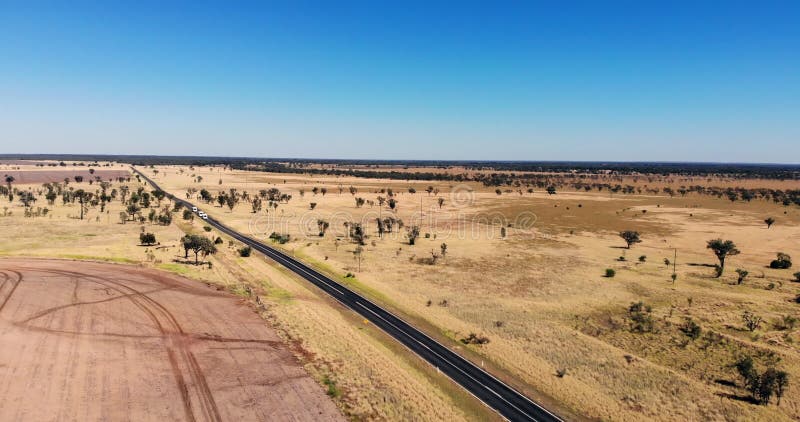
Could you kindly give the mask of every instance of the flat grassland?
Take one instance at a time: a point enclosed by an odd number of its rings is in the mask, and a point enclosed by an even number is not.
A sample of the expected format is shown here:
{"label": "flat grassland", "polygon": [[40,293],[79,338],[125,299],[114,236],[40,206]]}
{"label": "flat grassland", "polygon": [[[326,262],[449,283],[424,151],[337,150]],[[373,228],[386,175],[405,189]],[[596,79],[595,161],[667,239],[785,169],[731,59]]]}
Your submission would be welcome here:
{"label": "flat grassland", "polygon": [[[621,420],[800,420],[800,358],[797,327],[799,283],[793,283],[795,269],[779,270],[767,267],[779,251],[797,257],[800,237],[800,210],[795,206],[784,206],[763,200],[735,201],[690,193],[686,196],[560,191],[555,194],[500,191],[473,183],[425,182],[234,171],[220,167],[162,166],[143,170],[169,192],[196,202],[202,189],[208,190],[213,200],[200,208],[232,227],[266,241],[271,233],[289,236],[289,242],[275,244],[415,322],[428,331],[532,396],[590,418]],[[741,356],[753,356],[759,370],[771,365],[790,374],[790,385],[779,404],[759,405],[752,403],[732,365]],[[717,237],[734,241],[742,253],[728,258],[723,277],[714,277],[715,256],[705,243]],[[797,188],[791,182],[721,180],[700,178],[691,182],[712,186],[731,186]],[[248,201],[273,187],[292,198],[270,204],[266,197],[256,213]],[[379,235],[375,219],[402,219],[404,226]],[[639,231],[642,241],[628,249],[618,233],[623,230]],[[230,195],[232,188],[240,200],[232,208],[215,202],[220,193]],[[354,223],[361,224],[366,237],[360,248],[349,236]],[[746,329],[742,318],[746,311],[762,319],[754,331]],[[410,246],[405,232],[418,225],[420,237]],[[394,190],[395,208],[379,202],[378,196],[388,199],[388,189]],[[471,334],[490,340],[484,344],[467,344]],[[629,311],[632,304],[644,302],[642,315]],[[636,329],[636,316],[646,320],[646,329]],[[735,269],[749,271],[740,284]],[[318,235],[321,221],[329,224],[324,236]],[[777,220],[770,229],[763,222],[768,216]],[[604,277],[607,268],[615,271],[614,277]],[[428,185],[439,192],[426,193]]]}
{"label": "flat grassland", "polygon": [[[181,211],[173,212],[171,225],[162,225],[146,220],[149,209],[145,208],[123,223],[119,215],[127,209],[120,201],[122,187],[128,188],[128,197],[142,187],[149,193],[151,188],[133,178],[129,181],[109,181],[108,192],[116,191],[116,198],[107,203],[103,211],[99,205],[88,205],[84,218],[80,219],[80,205],[74,202],[63,202],[60,196],[50,203],[44,198],[43,182],[58,182],[65,191],[83,190],[98,193],[101,186],[92,176],[79,183],[73,177],[87,171],[86,167],[73,167],[70,163],[64,171],[48,180],[40,179],[34,184],[12,183],[17,192],[12,202],[0,197],[0,229],[4,234],[0,244],[0,259],[25,257],[66,259],[64,266],[82,265],[70,261],[101,261],[166,271],[210,284],[239,296],[241,300],[249,302],[262,318],[262,324],[275,330],[283,345],[275,344],[276,352],[282,347],[288,349],[345,415],[356,420],[492,420],[498,417],[465,392],[376,329],[355,316],[305,282],[260,256],[240,257],[237,249],[242,246],[224,236],[216,254],[201,259],[202,265],[191,265],[195,258],[190,251],[188,261],[180,242],[181,237],[190,233],[216,238],[220,233],[205,231],[201,219],[183,220]],[[33,166],[14,163],[0,168],[0,176],[11,171],[40,171]],[[19,201],[19,191],[33,192],[37,199],[27,210]],[[150,246],[139,245],[139,235],[143,232],[154,233],[158,243]],[[93,176],[104,169],[127,172],[128,165],[113,164],[109,167],[98,167]],[[159,204],[154,198],[151,208],[158,211],[171,206],[166,198]],[[322,405],[316,396],[307,395],[310,410]],[[268,370],[275,360],[258,359]],[[63,177],[73,178],[65,187]]]}

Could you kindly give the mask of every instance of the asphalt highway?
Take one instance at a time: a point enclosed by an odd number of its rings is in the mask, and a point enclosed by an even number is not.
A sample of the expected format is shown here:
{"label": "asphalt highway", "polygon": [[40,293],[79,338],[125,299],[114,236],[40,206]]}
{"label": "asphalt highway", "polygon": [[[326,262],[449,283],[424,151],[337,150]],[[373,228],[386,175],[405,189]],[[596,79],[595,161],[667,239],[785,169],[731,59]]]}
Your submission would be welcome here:
{"label": "asphalt highway", "polygon": [[[211,226],[247,245],[285,267],[322,290],[342,304],[378,327],[460,385],[477,398],[507,419],[513,421],[562,421],[559,417],[442,344],[431,338],[405,321],[337,282],[290,256],[260,241],[244,235],[226,226],[209,215],[205,221]],[[185,200],[169,195],[175,201],[190,209],[196,205]],[[154,182],[137,170],[133,170],[157,189],[162,189]]]}

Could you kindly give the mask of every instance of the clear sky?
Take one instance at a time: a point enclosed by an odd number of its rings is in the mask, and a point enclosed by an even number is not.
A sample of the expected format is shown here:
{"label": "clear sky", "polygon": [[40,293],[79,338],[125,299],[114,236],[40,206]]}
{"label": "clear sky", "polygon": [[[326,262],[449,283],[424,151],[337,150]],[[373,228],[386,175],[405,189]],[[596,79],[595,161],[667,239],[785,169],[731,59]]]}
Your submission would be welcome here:
{"label": "clear sky", "polygon": [[743,1],[515,2],[416,2],[406,1],[241,3],[227,2],[80,2],[0,1],[0,153],[108,153],[330,158],[787,162],[800,163],[800,2]]}

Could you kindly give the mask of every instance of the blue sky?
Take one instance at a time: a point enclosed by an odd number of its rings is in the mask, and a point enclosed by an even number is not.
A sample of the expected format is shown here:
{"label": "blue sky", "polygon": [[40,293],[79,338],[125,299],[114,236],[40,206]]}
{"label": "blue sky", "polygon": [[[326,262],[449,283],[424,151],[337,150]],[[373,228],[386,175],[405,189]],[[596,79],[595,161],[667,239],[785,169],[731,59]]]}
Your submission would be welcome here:
{"label": "blue sky", "polygon": [[788,162],[800,161],[800,2],[444,2],[285,2],[281,3],[143,2],[32,2],[0,2],[0,152],[216,155],[331,158]]}

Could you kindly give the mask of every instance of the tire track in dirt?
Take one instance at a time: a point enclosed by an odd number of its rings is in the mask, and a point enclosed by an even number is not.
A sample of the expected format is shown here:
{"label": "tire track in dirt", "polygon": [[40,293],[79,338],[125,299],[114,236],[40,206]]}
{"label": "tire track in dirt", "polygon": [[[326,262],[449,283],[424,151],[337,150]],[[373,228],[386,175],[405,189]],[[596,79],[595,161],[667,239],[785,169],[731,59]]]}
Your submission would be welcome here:
{"label": "tire track in dirt", "polygon": [[[0,259],[0,303],[6,302],[0,318],[0,395],[0,420],[110,420],[128,417],[156,422],[166,420],[217,421],[224,417],[233,420],[270,420],[278,417],[297,420],[342,420],[341,415],[319,387],[296,363],[280,338],[264,324],[243,301],[206,283],[200,283],[147,268],[96,263],[81,264],[56,260]],[[7,270],[21,271],[22,278]],[[14,284],[20,284],[9,298]]]}
{"label": "tire track in dirt", "polygon": [[0,280],[0,290],[1,292],[3,288],[10,277],[4,272],[2,271],[0,271],[0,276],[4,277],[2,278],[4,279]]}
{"label": "tire track in dirt", "polygon": [[[73,307],[105,303],[128,298],[133,294],[119,294],[121,295],[94,301],[88,301],[74,302],[69,304],[61,305],[41,310],[25,319],[17,322],[23,324],[42,317],[48,314],[61,310]],[[145,294],[154,293],[172,289],[169,287],[163,287],[165,288],[155,289],[144,292]],[[78,297],[74,293],[72,297]]]}
{"label": "tire track in dirt", "polygon": [[[38,269],[37,271],[62,275],[68,275],[78,277],[104,286],[113,290],[122,295],[143,312],[155,325],[159,332],[167,338],[166,346],[169,360],[184,403],[184,408],[187,419],[192,421],[196,420],[191,407],[191,400],[188,387],[181,370],[176,353],[180,355],[189,371],[189,375],[197,389],[201,407],[208,421],[222,421],[218,408],[203,372],[193,353],[187,349],[185,341],[185,333],[173,314],[158,302],[134,288],[105,277],[90,275],[64,270],[46,270]],[[164,318],[170,327],[164,327],[157,314]],[[165,284],[159,280],[155,280],[161,284]],[[177,338],[172,334],[179,334]]]}
{"label": "tire track in dirt", "polygon": [[[12,280],[12,289],[8,292],[0,305],[0,312],[2,311],[19,285],[23,280],[23,276],[20,272],[12,270],[5,270],[16,275],[18,280]],[[3,285],[3,288],[11,278],[7,274],[3,274],[6,275]]]}
{"label": "tire track in dirt", "polygon": [[[131,303],[142,311],[154,324],[160,334],[164,337],[168,333],[152,310],[136,299],[141,298],[141,293],[129,287],[103,277],[84,274],[63,270],[38,270],[43,272],[61,275],[68,275],[85,278],[92,282],[96,283],[113,290],[128,299]],[[176,380],[177,386],[182,398],[185,416],[190,421],[196,421],[194,413],[191,407],[191,399],[188,386],[185,380],[182,372],[173,346],[168,343],[166,345],[168,359],[174,376]],[[119,285],[131,291],[127,294],[113,285]],[[190,376],[193,375],[190,368]]]}

